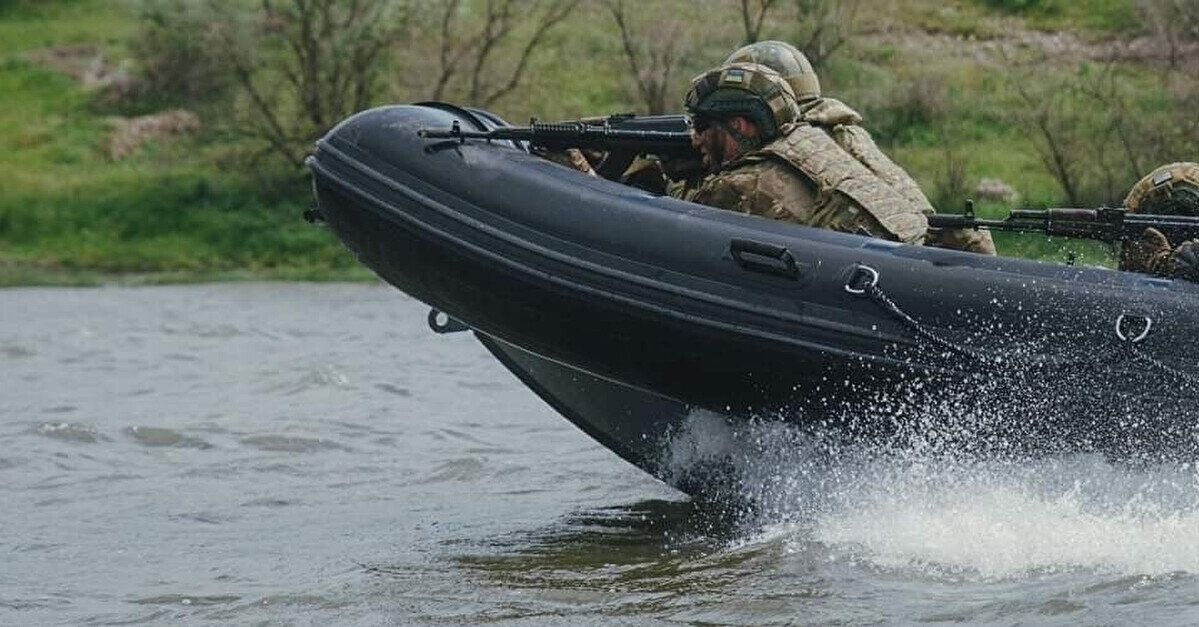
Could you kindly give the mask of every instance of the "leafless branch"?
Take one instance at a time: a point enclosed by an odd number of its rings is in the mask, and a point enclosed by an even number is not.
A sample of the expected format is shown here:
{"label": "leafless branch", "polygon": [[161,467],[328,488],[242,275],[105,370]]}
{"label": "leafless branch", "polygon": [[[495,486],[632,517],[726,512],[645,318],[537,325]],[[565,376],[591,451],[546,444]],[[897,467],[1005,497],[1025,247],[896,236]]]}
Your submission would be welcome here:
{"label": "leafless branch", "polygon": [[826,66],[830,59],[852,39],[861,0],[796,0],[796,15],[799,27],[798,37],[799,47],[817,70]]}
{"label": "leafless branch", "polygon": [[[765,17],[777,0],[741,0],[741,16],[745,34],[744,43],[749,44],[759,41]],[[757,7],[751,7],[752,3]]]}
{"label": "leafless branch", "polygon": [[1038,140],[1034,144],[1046,168],[1058,183],[1070,204],[1076,206],[1082,205],[1082,191],[1081,187],[1083,156],[1078,147],[1078,125],[1063,105],[1071,98],[1072,85],[1050,85],[1045,90],[1034,93],[1028,87],[1027,77],[1017,75],[1017,66],[1001,48],[1005,67],[1012,68],[1007,80],[1025,105],[1017,112],[1023,124],[1030,125],[1036,131]]}
{"label": "leafless branch", "polygon": [[[263,10],[271,23],[279,25],[272,35],[277,41],[281,55],[252,59],[239,53],[233,43],[216,50],[214,54],[226,55],[234,76],[249,101],[251,117],[243,131],[268,143],[279,156],[298,168],[308,144],[342,118],[371,104],[379,90],[383,55],[405,36],[413,15],[413,4],[388,0],[285,0],[279,3],[263,0]],[[214,6],[222,6],[218,0],[208,0]]]}
{"label": "leafless branch", "polygon": [[674,74],[683,58],[682,49],[684,45],[681,26],[678,22],[656,23],[654,33],[636,33],[629,22],[623,0],[608,0],[606,4],[620,32],[623,49],[641,100],[651,115],[666,113],[670,108],[667,101],[674,81]]}
{"label": "leafless branch", "polygon": [[[549,32],[567,18],[581,0],[486,0],[482,24],[472,35],[458,36],[456,27],[464,12],[460,0],[447,0],[445,10],[441,13],[439,43],[439,74],[431,94],[433,99],[444,99],[456,74],[466,65],[470,76],[466,96],[473,105],[489,106],[518,87],[522,81],[531,58],[544,42]],[[516,60],[503,72],[495,72],[495,57],[500,49],[516,41],[531,16],[532,30],[520,46]],[[499,81],[489,81],[487,77],[502,73],[506,77]]]}
{"label": "leafless branch", "polygon": [[1155,48],[1154,52],[1165,58],[1167,71],[1177,71],[1186,63],[1194,64],[1196,51],[1199,44],[1199,3],[1192,0],[1138,0],[1137,5],[1151,41]]}

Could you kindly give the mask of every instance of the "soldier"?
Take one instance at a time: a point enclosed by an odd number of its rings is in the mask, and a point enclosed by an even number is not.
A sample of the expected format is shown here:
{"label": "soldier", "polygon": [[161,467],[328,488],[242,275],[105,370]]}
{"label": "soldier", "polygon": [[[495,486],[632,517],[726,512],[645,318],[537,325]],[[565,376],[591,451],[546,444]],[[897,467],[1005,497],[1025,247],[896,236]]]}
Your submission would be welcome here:
{"label": "soldier", "polygon": [[[1199,216],[1199,164],[1184,162],[1164,165],[1154,170],[1134,185],[1124,202],[1126,210],[1153,215],[1178,215]],[[1173,247],[1161,231],[1147,227],[1141,239],[1121,245],[1119,266],[1121,270],[1146,273],[1199,282],[1199,240],[1191,240]]]}
{"label": "soldier", "polygon": [[[764,41],[745,46],[733,52],[724,63],[757,63],[775,70],[788,82],[796,96],[801,120],[826,132],[839,147],[861,163],[883,182],[923,213],[930,214],[936,212],[915,181],[879,149],[868,132],[860,125],[862,118],[857,112],[838,100],[822,97],[819,81],[807,57],[792,45],[778,41]],[[925,239],[926,244],[941,247],[995,255],[996,251],[991,235],[987,232],[970,229],[928,229]]]}
{"label": "soldier", "polygon": [[922,243],[928,223],[921,209],[837,143],[828,132],[802,119],[793,88],[776,71],[756,63],[734,63],[706,72],[693,80],[684,104],[693,126],[693,142],[702,155],[707,176],[700,183],[671,190],[673,195],[702,204],[767,217],[909,243]]}

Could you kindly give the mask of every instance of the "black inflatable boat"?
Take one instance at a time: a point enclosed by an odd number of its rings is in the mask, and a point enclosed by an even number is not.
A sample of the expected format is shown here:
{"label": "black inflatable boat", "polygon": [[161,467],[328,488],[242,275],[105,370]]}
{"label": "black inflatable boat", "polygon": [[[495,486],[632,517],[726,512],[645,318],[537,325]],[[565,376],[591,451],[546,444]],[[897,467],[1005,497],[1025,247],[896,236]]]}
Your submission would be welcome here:
{"label": "black inflatable boat", "polygon": [[853,437],[888,438],[920,422],[920,413],[934,407],[948,414],[971,415],[980,436],[1034,449],[1183,454],[1197,450],[1199,285],[1104,269],[995,257],[895,243],[757,218],[652,195],[612,181],[587,176],[535,156],[520,142],[433,139],[417,136],[421,129],[491,129],[504,124],[488,113],[442,104],[379,107],[350,117],[320,140],[310,162],[320,215],[362,262],[388,282],[466,326],[511,370],[566,417],[618,454],[663,478],[662,446],[689,413],[700,408],[739,419],[774,415],[807,428],[835,428]]}

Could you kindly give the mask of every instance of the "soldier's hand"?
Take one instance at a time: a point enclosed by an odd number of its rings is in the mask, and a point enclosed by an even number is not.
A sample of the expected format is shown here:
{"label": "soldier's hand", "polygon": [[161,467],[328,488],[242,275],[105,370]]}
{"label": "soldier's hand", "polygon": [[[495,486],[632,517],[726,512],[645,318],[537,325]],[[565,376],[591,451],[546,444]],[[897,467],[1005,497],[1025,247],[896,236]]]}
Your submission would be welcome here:
{"label": "soldier's hand", "polygon": [[660,196],[665,193],[667,182],[662,170],[661,163],[657,160],[641,158],[636,158],[620,177],[620,182],[652,193]]}
{"label": "soldier's hand", "polygon": [[568,165],[579,171],[592,176],[598,176],[588,158],[578,149],[573,148],[565,150]]}
{"label": "soldier's hand", "polygon": [[550,151],[542,150],[535,153],[543,158],[592,176],[598,176],[591,163],[585,155],[579,150],[574,148],[570,148],[559,151]]}
{"label": "soldier's hand", "polygon": [[703,165],[701,160],[681,157],[660,160],[663,173],[672,181],[683,181],[703,174]]}
{"label": "soldier's hand", "polygon": [[1173,266],[1171,273],[1172,277],[1186,280],[1199,282],[1199,240],[1193,240],[1181,244],[1172,254]]}
{"label": "soldier's hand", "polygon": [[1135,272],[1157,273],[1164,274],[1161,270],[1163,264],[1169,257],[1172,251],[1168,239],[1157,229],[1149,227],[1144,232],[1139,240],[1124,243],[1121,253],[1120,269]]}

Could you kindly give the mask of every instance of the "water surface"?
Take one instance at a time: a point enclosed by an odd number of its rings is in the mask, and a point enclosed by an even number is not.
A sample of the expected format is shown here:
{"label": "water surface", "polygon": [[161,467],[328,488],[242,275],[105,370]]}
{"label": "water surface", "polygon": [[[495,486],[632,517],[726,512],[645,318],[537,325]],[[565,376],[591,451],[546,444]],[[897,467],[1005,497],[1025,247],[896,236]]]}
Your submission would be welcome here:
{"label": "water surface", "polygon": [[865,449],[818,453],[794,434],[767,423],[739,430],[745,493],[761,506],[750,514],[694,504],[597,445],[542,404],[467,334],[436,336],[425,327],[425,306],[378,285],[225,284],[175,287],[4,290],[0,297],[0,624],[156,624],[177,621],[220,624],[491,624],[798,625],[954,622],[993,624],[1195,624],[1199,615],[1199,467],[1189,464],[1128,467],[1085,456],[1010,462],[973,461],[922,454],[878,456]]}

